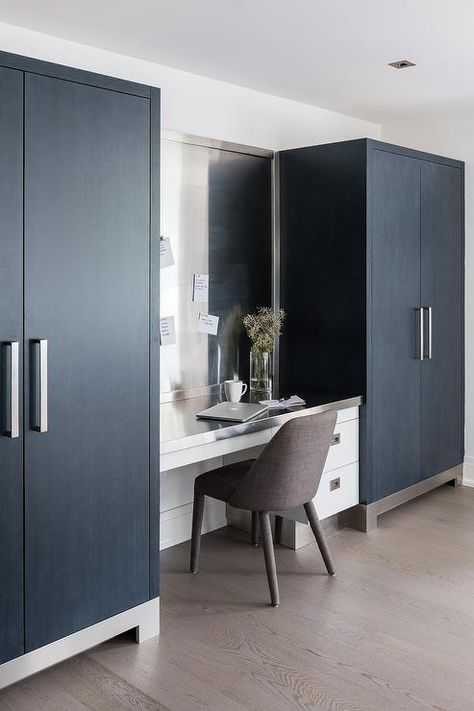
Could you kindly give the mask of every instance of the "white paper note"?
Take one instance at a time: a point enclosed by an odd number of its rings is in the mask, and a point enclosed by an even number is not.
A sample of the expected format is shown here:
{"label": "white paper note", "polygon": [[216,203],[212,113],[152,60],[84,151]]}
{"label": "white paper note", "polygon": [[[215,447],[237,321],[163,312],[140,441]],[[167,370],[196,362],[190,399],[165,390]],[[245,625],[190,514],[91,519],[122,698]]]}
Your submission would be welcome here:
{"label": "white paper note", "polygon": [[160,265],[161,269],[174,265],[174,260],[170,239],[166,237],[160,237]]}
{"label": "white paper note", "polygon": [[209,278],[209,274],[193,274],[193,296],[192,298],[193,302],[208,302]]}
{"label": "white paper note", "polygon": [[175,316],[169,316],[167,317],[160,318],[160,342],[162,346],[176,344]]}
{"label": "white paper note", "polygon": [[301,407],[307,403],[303,399],[296,395],[293,395],[287,399],[283,398],[279,400],[274,399],[268,400],[262,400],[258,402],[272,409],[285,409],[298,406]]}
{"label": "white paper note", "polygon": [[217,335],[219,318],[220,317],[200,312],[198,319],[198,330],[203,333],[207,333],[213,335]]}

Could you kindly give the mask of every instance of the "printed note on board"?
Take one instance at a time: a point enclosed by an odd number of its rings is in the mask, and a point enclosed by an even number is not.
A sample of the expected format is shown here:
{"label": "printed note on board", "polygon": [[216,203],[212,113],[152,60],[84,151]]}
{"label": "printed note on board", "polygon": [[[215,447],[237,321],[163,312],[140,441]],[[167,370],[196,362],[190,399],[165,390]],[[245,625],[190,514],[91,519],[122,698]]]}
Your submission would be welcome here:
{"label": "printed note on board", "polygon": [[175,317],[173,316],[166,317],[160,318],[160,342],[162,346],[175,344],[176,340]]}
{"label": "printed note on board", "polygon": [[193,274],[193,296],[192,298],[193,302],[208,302],[209,282],[209,274]]}
{"label": "printed note on board", "polygon": [[207,333],[211,335],[217,335],[219,319],[219,317],[214,315],[204,313],[200,312],[198,319],[198,330],[203,333]]}
{"label": "printed note on board", "polygon": [[160,266],[163,270],[163,268],[168,267],[174,265],[174,258],[172,250],[171,245],[170,239],[166,237],[160,237]]}

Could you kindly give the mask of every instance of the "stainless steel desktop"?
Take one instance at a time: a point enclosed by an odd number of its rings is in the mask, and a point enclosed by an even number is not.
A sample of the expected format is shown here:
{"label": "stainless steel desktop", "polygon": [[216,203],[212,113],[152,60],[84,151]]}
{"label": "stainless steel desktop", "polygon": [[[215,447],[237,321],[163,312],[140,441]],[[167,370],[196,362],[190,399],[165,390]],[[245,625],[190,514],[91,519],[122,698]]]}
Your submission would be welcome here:
{"label": "stainless steel desktop", "polygon": [[362,405],[362,398],[358,396],[350,396],[338,393],[308,393],[296,392],[306,400],[306,407],[288,410],[283,410],[270,409],[252,420],[244,423],[221,422],[209,420],[196,420],[196,413],[221,401],[219,394],[211,394],[201,397],[183,400],[166,402],[161,404],[161,438],[160,449],[162,456],[188,448],[206,444],[279,426],[294,417],[320,413],[329,410],[339,410]]}

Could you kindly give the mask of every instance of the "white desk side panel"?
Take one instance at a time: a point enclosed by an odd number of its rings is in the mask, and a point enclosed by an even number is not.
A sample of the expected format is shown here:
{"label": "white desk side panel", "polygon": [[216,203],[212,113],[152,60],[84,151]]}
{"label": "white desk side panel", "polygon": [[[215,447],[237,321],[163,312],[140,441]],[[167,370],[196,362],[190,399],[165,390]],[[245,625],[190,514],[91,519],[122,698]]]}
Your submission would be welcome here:
{"label": "white desk side panel", "polygon": [[[194,482],[196,477],[205,472],[223,466],[223,457],[216,457],[177,468],[161,472],[160,485],[160,549],[162,550],[190,539],[191,534]],[[227,525],[225,503],[206,497],[202,532],[206,533]]]}

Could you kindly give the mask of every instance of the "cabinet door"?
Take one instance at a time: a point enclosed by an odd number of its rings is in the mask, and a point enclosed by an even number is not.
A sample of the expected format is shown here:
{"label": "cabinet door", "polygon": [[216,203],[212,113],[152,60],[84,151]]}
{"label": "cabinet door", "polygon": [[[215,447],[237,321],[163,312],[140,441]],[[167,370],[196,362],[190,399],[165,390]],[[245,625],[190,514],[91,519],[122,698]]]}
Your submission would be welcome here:
{"label": "cabinet door", "polygon": [[368,415],[372,432],[371,452],[374,499],[379,499],[414,483],[419,480],[420,460],[420,362],[417,358],[417,308],[420,303],[420,164],[418,160],[374,149],[372,156],[371,262],[369,266],[369,281],[371,304],[368,339],[370,371],[367,396],[369,405]]}
{"label": "cabinet door", "polygon": [[[0,664],[23,653],[23,491],[22,380],[23,306],[23,73],[0,67],[0,326],[0,524]],[[18,398],[18,436],[12,438],[12,395]],[[12,366],[18,364],[19,372],[18,386],[12,391]],[[18,343],[17,357],[10,346],[12,342]],[[12,364],[12,358],[18,362]]]}
{"label": "cabinet door", "polygon": [[[29,351],[26,373],[30,386],[25,403],[30,425],[25,433],[25,599],[26,651],[32,650],[141,603],[149,598],[149,229],[150,133],[149,100],[73,82],[29,74],[25,75],[25,334]],[[47,339],[47,352],[40,368],[38,339]],[[42,420],[46,426],[48,431],[38,431]]]}
{"label": "cabinet door", "polygon": [[[431,358],[422,362],[421,439],[422,444],[421,471],[423,479],[463,462],[464,354],[463,320],[464,316],[463,201],[463,175],[461,169],[432,162],[423,162],[421,169],[421,207],[422,211],[421,234],[421,283],[422,305],[432,309]],[[429,322],[425,317],[425,344],[429,339]]]}

